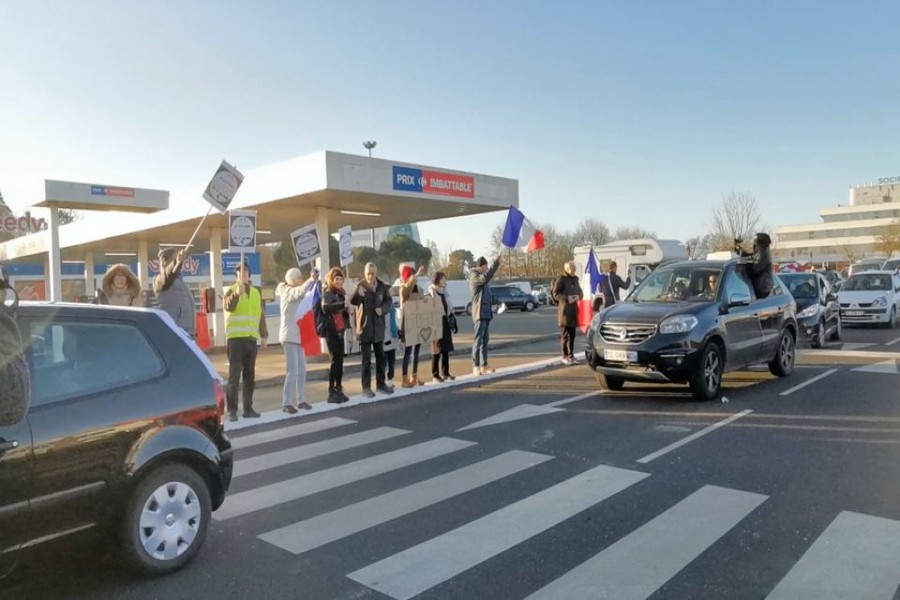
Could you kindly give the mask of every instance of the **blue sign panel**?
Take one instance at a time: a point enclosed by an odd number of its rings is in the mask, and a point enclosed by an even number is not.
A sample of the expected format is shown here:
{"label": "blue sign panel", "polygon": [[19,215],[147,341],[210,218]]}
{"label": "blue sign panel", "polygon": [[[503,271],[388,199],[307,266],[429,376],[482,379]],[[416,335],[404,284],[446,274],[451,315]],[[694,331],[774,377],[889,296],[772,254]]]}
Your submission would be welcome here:
{"label": "blue sign panel", "polygon": [[423,192],[423,173],[421,169],[412,168],[397,166],[393,166],[393,189],[396,190],[410,192]]}

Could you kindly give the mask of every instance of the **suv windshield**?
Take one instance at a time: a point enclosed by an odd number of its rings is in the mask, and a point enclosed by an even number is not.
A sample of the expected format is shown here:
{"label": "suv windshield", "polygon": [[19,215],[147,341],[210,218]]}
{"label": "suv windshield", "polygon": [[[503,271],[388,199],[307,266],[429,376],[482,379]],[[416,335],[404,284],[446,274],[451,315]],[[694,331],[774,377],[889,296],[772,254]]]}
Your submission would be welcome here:
{"label": "suv windshield", "polygon": [[682,266],[659,269],[644,279],[628,300],[636,302],[708,302],[715,299],[722,273],[722,269],[717,267],[684,265]]}
{"label": "suv windshield", "polygon": [[787,287],[793,297],[797,299],[812,299],[817,298],[816,279],[814,276],[802,274],[783,274],[779,277]]}
{"label": "suv windshield", "polygon": [[867,273],[851,276],[842,287],[842,291],[888,291],[892,288],[890,275],[885,274]]}

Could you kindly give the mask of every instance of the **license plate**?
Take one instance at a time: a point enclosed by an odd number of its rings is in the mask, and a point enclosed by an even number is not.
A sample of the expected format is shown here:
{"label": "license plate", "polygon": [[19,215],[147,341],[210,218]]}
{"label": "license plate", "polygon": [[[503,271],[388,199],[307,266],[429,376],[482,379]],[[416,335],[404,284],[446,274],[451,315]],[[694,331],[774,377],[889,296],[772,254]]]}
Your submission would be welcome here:
{"label": "license plate", "polygon": [[620,362],[637,362],[638,358],[638,354],[637,351],[632,351],[616,350],[604,349],[604,356],[605,360]]}
{"label": "license plate", "polygon": [[849,310],[851,311],[847,311],[844,313],[848,316],[863,316],[865,313],[863,311],[853,310]]}

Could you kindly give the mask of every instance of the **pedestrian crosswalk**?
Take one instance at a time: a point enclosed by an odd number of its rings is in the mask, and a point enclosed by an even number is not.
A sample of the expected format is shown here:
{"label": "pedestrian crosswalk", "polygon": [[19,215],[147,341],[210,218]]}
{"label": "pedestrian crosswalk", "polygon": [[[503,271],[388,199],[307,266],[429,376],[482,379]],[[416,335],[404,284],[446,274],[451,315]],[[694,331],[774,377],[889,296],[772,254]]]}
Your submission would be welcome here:
{"label": "pedestrian crosswalk", "polygon": [[[380,491],[361,500],[315,505],[331,507],[290,520],[291,511],[281,509],[267,528],[265,519],[253,519],[254,536],[291,556],[326,551],[326,546],[381,531],[401,530],[430,511],[466,507],[467,520],[430,523],[408,547],[389,546],[339,574],[350,581],[397,600],[413,598],[477,572],[490,571],[490,587],[506,578],[516,579],[516,573],[501,572],[507,563],[496,558],[534,548],[533,542],[546,532],[561,530],[586,511],[602,516],[611,502],[645,492],[656,476],[642,469],[597,465],[539,487],[506,485],[501,502],[473,515],[470,495],[534,475],[539,467],[543,476],[555,470],[554,456],[517,449],[488,453],[476,443],[450,436],[424,440],[408,430],[389,427],[368,427],[350,420],[333,418],[236,437],[237,459],[234,472],[241,491],[231,494],[213,516],[220,524],[322,493],[340,494],[344,486],[399,474],[400,486],[373,486]],[[688,491],[611,540],[601,542],[564,568],[549,564],[520,596],[531,600],[599,598],[638,600],[653,596],[717,544],[732,535],[770,500],[766,494],[704,484]],[[826,598],[893,598],[900,585],[900,521],[846,511],[835,515],[807,549],[753,597],[767,597],[771,600]],[[328,467],[306,473],[315,457],[328,457]],[[395,449],[366,453],[378,442],[389,442]],[[491,597],[487,587],[481,597]]]}

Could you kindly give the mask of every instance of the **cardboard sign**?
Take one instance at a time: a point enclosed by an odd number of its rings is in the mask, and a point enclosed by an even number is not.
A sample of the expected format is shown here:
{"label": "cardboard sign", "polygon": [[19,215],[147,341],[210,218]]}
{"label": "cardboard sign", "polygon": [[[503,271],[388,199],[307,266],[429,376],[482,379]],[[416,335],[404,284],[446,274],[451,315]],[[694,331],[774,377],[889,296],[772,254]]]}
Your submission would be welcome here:
{"label": "cardboard sign", "polygon": [[256,248],[257,226],[257,211],[253,210],[236,210],[228,212],[229,222],[229,252],[255,252]]}
{"label": "cardboard sign", "polygon": [[298,264],[301,267],[315,260],[321,253],[321,248],[317,231],[316,225],[313,224],[299,229],[291,233],[291,238]]}
{"label": "cardboard sign", "polygon": [[343,268],[353,262],[352,245],[352,231],[351,226],[346,226],[339,229],[340,264]]}
{"label": "cardboard sign", "polygon": [[440,300],[430,297],[422,297],[422,298],[405,302],[401,310],[401,317],[406,346],[421,344],[429,344],[442,338],[443,330],[442,320],[443,314],[443,306]]}
{"label": "cardboard sign", "polygon": [[244,177],[236,168],[224,161],[223,160],[220,166],[214,175],[203,194],[203,198],[223,214],[227,211],[230,204],[243,181]]}

